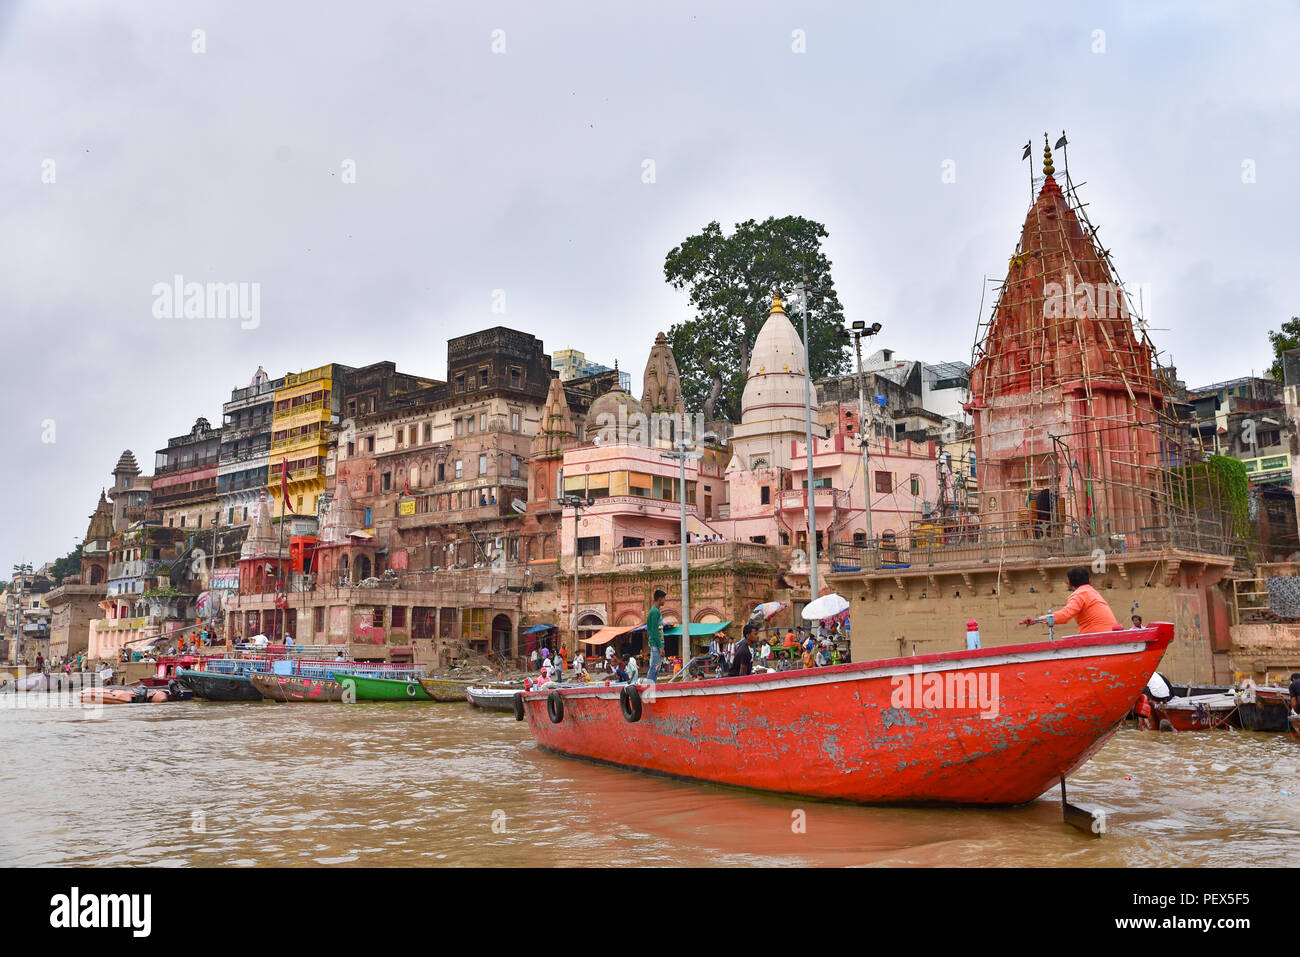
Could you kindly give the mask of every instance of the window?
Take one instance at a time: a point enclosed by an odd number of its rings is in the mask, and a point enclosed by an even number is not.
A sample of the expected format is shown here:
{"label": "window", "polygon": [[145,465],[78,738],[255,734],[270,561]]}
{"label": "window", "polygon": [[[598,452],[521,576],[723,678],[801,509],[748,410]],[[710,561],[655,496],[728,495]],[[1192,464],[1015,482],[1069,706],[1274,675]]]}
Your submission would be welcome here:
{"label": "window", "polygon": [[909,484],[910,490],[910,494],[915,497],[920,496],[920,476],[914,473],[910,477]]}
{"label": "window", "polygon": [[432,441],[432,424],[425,422],[423,428],[423,442],[427,444]]}
{"label": "window", "polygon": [[373,453],[375,449],[375,440],[373,436],[368,436],[366,440],[367,444],[367,452]]}
{"label": "window", "polygon": [[473,415],[469,415],[471,416],[466,417],[467,429],[467,434],[473,434],[475,430],[474,431],[474,426],[475,420]]}
{"label": "window", "polygon": [[324,632],[325,626],[325,609],[323,606],[315,607],[313,618],[314,632],[317,636]]}
{"label": "window", "polygon": [[767,505],[771,503],[771,487],[766,485],[761,487],[760,492],[760,504]]}
{"label": "window", "polygon": [[650,497],[653,495],[653,479],[651,475],[644,473],[628,472],[628,493],[633,496]]}
{"label": "window", "polygon": [[482,367],[479,371],[479,376],[482,387],[487,388],[489,384],[489,367]]}
{"label": "window", "polygon": [[417,427],[414,425],[410,425],[407,430],[407,439],[408,445],[413,445],[417,444]]}
{"label": "window", "polygon": [[366,474],[366,492],[369,493],[373,492],[373,474]]}
{"label": "window", "polygon": [[976,456],[974,452],[970,452],[969,455],[969,474],[972,478],[976,477]]}
{"label": "window", "polygon": [[479,454],[478,470],[478,474],[482,476],[487,474],[487,454]]}
{"label": "window", "polygon": [[397,628],[402,628],[406,627],[406,607],[393,606],[390,611],[390,627]]}
{"label": "window", "polygon": [[404,443],[405,430],[400,428],[396,430],[395,437],[395,447],[401,448]]}
{"label": "window", "polygon": [[346,457],[351,458],[355,453],[355,445],[354,441],[348,441],[346,448]]}
{"label": "window", "polygon": [[464,421],[460,418],[455,419],[455,435],[459,437],[464,434]]}
{"label": "window", "polygon": [[517,367],[511,367],[509,371],[510,383],[511,387],[517,389],[521,387],[522,383],[522,370]]}
{"label": "window", "polygon": [[577,539],[577,555],[582,556],[600,555],[600,544],[601,540],[599,536],[592,536],[590,537],[581,537]]}
{"label": "window", "polygon": [[[243,507],[243,520],[247,521],[249,518],[249,511],[247,507]],[[154,557],[157,557],[156,553]]]}
{"label": "window", "polygon": [[234,508],[230,507],[228,510],[228,515],[227,524],[233,524],[235,520],[234,517]]}
{"label": "window", "polygon": [[610,476],[608,472],[592,474],[588,475],[588,486],[587,495],[592,498],[603,498],[608,497],[609,493]]}
{"label": "window", "polygon": [[512,455],[510,459],[510,476],[513,478],[518,478],[520,474],[520,458],[516,455]]}
{"label": "window", "polygon": [[866,536],[864,532],[854,532],[852,541],[854,546],[862,546],[866,544]]}
{"label": "window", "polygon": [[466,380],[464,374],[457,374],[455,377],[455,391],[458,393],[462,393],[466,391]]}
{"label": "window", "polygon": [[356,404],[355,400],[350,400],[348,404],[348,417],[355,417],[356,411]]}
{"label": "window", "polygon": [[482,432],[487,430],[487,416],[486,412],[481,412],[479,416],[479,431]]}
{"label": "window", "polygon": [[185,516],[181,516],[180,521],[180,527],[184,528],[185,526],[186,518]]}
{"label": "window", "polygon": [[510,418],[510,428],[512,432],[519,432],[521,427],[521,417],[519,412],[513,411],[512,410]]}
{"label": "window", "polygon": [[469,376],[466,381],[466,391],[472,391],[476,389],[475,380],[474,376]]}
{"label": "window", "polygon": [[441,482],[445,481],[445,463],[439,463],[437,467],[437,481]]}
{"label": "window", "polygon": [[756,544],[767,545],[767,539],[766,535],[758,535],[756,536],[750,536],[749,541]]}
{"label": "window", "polygon": [[458,480],[463,477],[463,464],[462,460],[455,460],[455,478]]}
{"label": "window", "polygon": [[391,472],[387,472],[382,473],[382,480],[381,491],[389,491],[391,488]]}
{"label": "window", "polygon": [[875,474],[875,491],[878,493],[888,493],[892,492],[892,473],[887,472],[877,471]]}

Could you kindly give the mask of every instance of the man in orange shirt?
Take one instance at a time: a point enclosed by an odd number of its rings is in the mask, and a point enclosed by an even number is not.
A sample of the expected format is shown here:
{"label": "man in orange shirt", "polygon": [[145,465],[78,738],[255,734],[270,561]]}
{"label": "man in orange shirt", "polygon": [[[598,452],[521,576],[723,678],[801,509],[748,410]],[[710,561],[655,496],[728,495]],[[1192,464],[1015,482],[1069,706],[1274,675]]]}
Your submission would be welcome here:
{"label": "man in orange shirt", "polygon": [[1062,609],[1037,618],[1029,617],[1019,622],[1024,627],[1037,622],[1045,622],[1050,618],[1056,625],[1075,620],[1080,634],[1090,634],[1110,631],[1118,627],[1118,621],[1106,601],[1090,584],[1090,572],[1085,566],[1076,566],[1067,571],[1067,580],[1072,590],[1072,594]]}

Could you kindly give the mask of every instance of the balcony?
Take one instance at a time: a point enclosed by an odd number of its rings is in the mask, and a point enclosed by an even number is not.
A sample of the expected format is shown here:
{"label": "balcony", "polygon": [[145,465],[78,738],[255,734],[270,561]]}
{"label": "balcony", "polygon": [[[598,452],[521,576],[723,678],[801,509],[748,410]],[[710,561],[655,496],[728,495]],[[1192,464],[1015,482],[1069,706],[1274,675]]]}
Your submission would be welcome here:
{"label": "balcony", "polygon": [[[779,562],[779,553],[775,546],[744,542],[711,542],[688,545],[688,562],[691,567],[699,565],[726,562],[752,562],[776,566]],[[614,564],[616,568],[655,567],[681,566],[681,545],[666,545],[614,549]],[[572,556],[568,556],[568,567],[572,570]]]}
{"label": "balcony", "polygon": [[[830,509],[839,510],[848,508],[850,503],[848,491],[830,488],[815,488],[813,500],[816,510],[821,511]],[[777,509],[782,512],[795,511],[806,512],[806,489],[791,489],[778,492]]]}
{"label": "balcony", "polygon": [[270,451],[270,444],[252,448],[247,448],[231,453],[223,453],[220,458],[220,465],[223,470],[230,466],[234,466],[241,463],[254,461],[268,458]]}
{"label": "balcony", "polygon": [[220,460],[218,452],[212,454],[182,459],[174,462],[167,462],[156,467],[155,472],[157,476],[208,466],[218,465]]}
{"label": "balcony", "polygon": [[274,414],[274,422],[278,424],[288,422],[298,417],[313,413],[319,418],[321,413],[328,414],[332,405],[329,400],[321,400],[316,402],[304,403],[284,409],[277,409]]}

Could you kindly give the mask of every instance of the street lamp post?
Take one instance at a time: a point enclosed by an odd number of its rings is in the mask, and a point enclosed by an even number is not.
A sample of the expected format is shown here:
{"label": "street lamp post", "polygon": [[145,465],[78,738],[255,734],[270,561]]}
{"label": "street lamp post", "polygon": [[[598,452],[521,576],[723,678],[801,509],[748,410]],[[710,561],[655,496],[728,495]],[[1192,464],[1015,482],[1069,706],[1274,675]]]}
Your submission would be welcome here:
{"label": "street lamp post", "polygon": [[818,574],[818,550],[817,546],[814,492],[814,454],[812,424],[812,395],[811,350],[808,330],[807,307],[808,291],[804,282],[796,284],[802,319],[805,373],[804,378],[807,474],[805,498],[808,526],[808,541],[810,576],[810,601],[814,601],[819,597]]}
{"label": "street lamp post", "polygon": [[862,338],[876,335],[882,327],[878,321],[869,326],[862,320],[853,321],[850,329],[841,329],[841,337],[853,339],[856,355],[858,387],[859,425],[864,491],[866,536],[867,546],[870,550],[873,537],[871,506],[872,488],[869,469],[869,439],[866,422],[864,382],[862,364]]}
{"label": "street lamp post", "polygon": [[689,445],[684,436],[674,442],[674,451],[660,452],[662,458],[679,461],[680,470],[680,504],[681,600],[682,640],[680,651],[684,668],[690,657],[689,632],[690,616],[689,581],[689,562],[686,484],[686,464],[688,460],[699,460],[704,453],[697,451],[689,451]]}
{"label": "street lamp post", "polygon": [[581,508],[590,507],[596,502],[593,498],[574,495],[566,495],[557,500],[562,507],[570,507],[574,509],[573,596],[571,618],[571,631],[573,635],[576,649],[576,645],[579,641],[578,636],[578,547],[579,515]]}

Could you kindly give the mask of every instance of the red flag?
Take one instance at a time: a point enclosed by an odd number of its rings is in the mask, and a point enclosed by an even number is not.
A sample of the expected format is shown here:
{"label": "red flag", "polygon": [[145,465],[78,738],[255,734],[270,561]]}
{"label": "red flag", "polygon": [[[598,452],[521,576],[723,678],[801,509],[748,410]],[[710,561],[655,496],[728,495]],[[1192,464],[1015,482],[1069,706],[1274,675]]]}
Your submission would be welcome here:
{"label": "red flag", "polygon": [[403,495],[409,495],[409,472],[406,472],[405,483]]}
{"label": "red flag", "polygon": [[281,466],[281,488],[283,504],[284,509],[289,513],[294,511],[289,501],[287,486],[287,460],[282,459]]}

